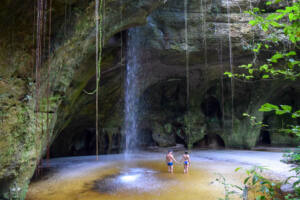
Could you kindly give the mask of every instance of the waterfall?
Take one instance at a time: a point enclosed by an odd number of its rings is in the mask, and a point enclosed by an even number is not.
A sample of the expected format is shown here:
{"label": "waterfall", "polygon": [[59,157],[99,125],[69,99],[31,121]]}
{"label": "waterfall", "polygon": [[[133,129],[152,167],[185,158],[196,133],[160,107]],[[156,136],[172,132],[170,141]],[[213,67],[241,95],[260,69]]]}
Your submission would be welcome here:
{"label": "waterfall", "polygon": [[140,66],[139,59],[140,48],[139,32],[139,28],[133,28],[128,31],[127,50],[127,63],[126,67],[125,90],[125,103],[124,110],[125,114],[124,127],[124,132],[126,140],[125,145],[125,155],[137,149],[136,147],[137,143],[137,135],[138,137],[137,131],[138,109],[139,100],[138,97],[139,92],[138,81],[138,74]]}

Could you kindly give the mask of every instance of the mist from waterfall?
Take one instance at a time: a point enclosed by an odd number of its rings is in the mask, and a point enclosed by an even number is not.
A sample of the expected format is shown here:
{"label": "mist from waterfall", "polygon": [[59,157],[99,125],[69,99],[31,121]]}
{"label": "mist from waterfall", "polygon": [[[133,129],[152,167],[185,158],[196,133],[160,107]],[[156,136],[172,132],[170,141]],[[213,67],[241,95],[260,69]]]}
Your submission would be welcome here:
{"label": "mist from waterfall", "polygon": [[125,114],[124,127],[124,132],[126,141],[125,142],[125,155],[127,155],[136,150],[137,150],[137,135],[138,137],[137,130],[138,110],[139,100],[138,95],[139,91],[138,80],[138,75],[140,67],[139,56],[140,51],[139,28],[133,28],[129,29],[127,39],[127,62],[126,66],[125,89],[125,103],[124,110]]}

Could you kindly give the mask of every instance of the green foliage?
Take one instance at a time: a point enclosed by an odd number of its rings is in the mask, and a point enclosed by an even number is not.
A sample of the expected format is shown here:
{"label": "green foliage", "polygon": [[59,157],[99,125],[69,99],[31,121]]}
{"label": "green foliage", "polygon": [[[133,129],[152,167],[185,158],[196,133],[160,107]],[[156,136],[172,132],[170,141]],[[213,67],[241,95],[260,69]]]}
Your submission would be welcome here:
{"label": "green foliage", "polygon": [[[268,103],[264,103],[266,104],[263,104],[259,110],[259,111],[264,112],[269,112],[274,111],[276,115],[280,115],[287,114],[290,115],[288,116],[294,119],[296,118],[300,118],[300,110],[294,112],[292,111],[292,107],[288,105],[281,105],[279,106]],[[287,125],[287,128],[280,129],[281,132],[289,133],[294,134],[300,137],[300,126],[298,125],[290,125],[292,124]]]}
{"label": "green foliage", "polygon": [[[237,73],[225,72],[224,74],[230,78],[236,78],[249,80],[254,79],[266,79],[279,78],[291,80],[295,80],[300,77],[300,61],[297,60],[297,50],[299,50],[298,43],[300,40],[300,5],[299,1],[294,1],[291,6],[287,6],[283,9],[279,9],[272,13],[267,13],[263,10],[256,8],[246,12],[254,18],[249,23],[250,25],[258,27],[266,33],[267,37],[266,39],[262,39],[259,43],[252,45],[252,50],[256,55],[263,49],[268,50],[271,46],[275,46],[279,44],[280,38],[285,38],[284,43],[288,43],[292,45],[294,49],[278,51],[273,54],[264,64],[258,66],[253,63],[239,66],[240,68],[245,70],[247,73]],[[290,118],[294,119],[300,117],[300,110],[292,112],[292,106],[284,105],[277,106],[269,103],[266,103],[258,110],[262,112],[269,112],[274,111],[276,115],[289,115]],[[300,137],[300,126],[290,124],[279,130],[282,132],[294,134]],[[243,114],[250,119],[252,125],[263,125],[262,122],[256,121],[256,118],[247,114]],[[273,0],[266,3],[268,5],[279,3],[282,0]],[[278,45],[277,48],[281,48]]]}
{"label": "green foliage", "polygon": [[269,103],[264,103],[266,104],[263,104],[259,110],[259,111],[264,112],[276,111],[274,112],[278,115],[286,114],[287,113],[291,113],[292,109],[292,107],[288,105],[280,105],[280,107]]}
{"label": "green foliage", "polygon": [[300,136],[300,126],[296,125],[290,125],[288,128],[280,129],[281,132],[289,133],[297,135],[299,138]]}
{"label": "green foliage", "polygon": [[[300,62],[298,58],[300,35],[300,4],[298,0],[294,1],[288,1],[293,5],[278,9],[274,13],[269,13],[264,10],[257,8],[245,12],[254,18],[249,23],[249,24],[258,28],[265,33],[266,38],[260,40],[260,42],[249,46],[251,46],[253,51],[256,55],[263,51],[277,50],[266,62],[261,65],[257,65],[254,60],[252,64],[238,66],[246,72],[242,73],[237,73],[225,72],[224,74],[230,78],[236,78],[249,80],[256,79],[261,79],[259,80],[279,78],[290,80],[297,80],[300,76]],[[244,184],[251,183],[253,184],[260,183],[259,190],[264,195],[256,197],[256,199],[266,199],[267,196],[272,199],[274,194],[273,185],[257,173],[257,170],[246,171],[248,176],[244,181]],[[292,119],[300,118],[300,110],[294,111],[291,105],[275,105],[268,103],[264,103],[258,111],[265,112],[273,112],[277,115],[286,115]],[[295,195],[290,194],[285,197],[285,199],[299,199],[300,195],[300,152],[294,152],[286,155],[290,162],[296,164],[293,170],[297,175],[289,178],[296,178],[296,181],[293,186],[295,191]],[[287,124],[285,128],[279,129],[282,132],[294,134],[300,137],[300,125]],[[244,112],[243,116],[248,117],[252,125],[262,125],[262,123],[257,121],[255,117]],[[282,0],[270,0],[265,3],[268,6],[282,2]],[[290,45],[289,49],[282,48],[283,43]]]}
{"label": "green foliage", "polygon": [[[297,56],[297,51],[299,48],[297,44],[300,40],[300,5],[299,1],[294,1],[292,6],[287,6],[283,9],[279,9],[272,13],[266,15],[264,10],[260,10],[258,7],[246,12],[254,17],[249,23],[253,26],[257,26],[270,36],[261,42],[266,44],[259,43],[253,48],[253,52],[259,53],[262,48],[269,49],[271,45],[278,44],[280,38],[283,34],[287,39],[287,41],[294,45],[294,50],[282,51],[278,51],[269,58],[265,64],[256,67],[251,64],[239,66],[246,69],[251,77],[254,78],[253,74],[255,74],[262,79],[269,79],[279,77],[291,80],[295,80],[300,77],[299,69],[300,65],[300,61],[296,60]],[[300,117],[300,110],[292,112],[292,106],[284,105],[277,106],[269,103],[266,103],[258,110],[262,112],[269,112],[274,111],[276,115],[282,115],[286,114],[294,119]],[[296,125],[287,125],[287,127],[280,129],[281,132],[290,133],[300,136],[300,126]],[[266,3],[268,5],[279,3],[282,0],[273,0]],[[246,77],[246,75],[239,75],[239,77]],[[253,117],[249,119],[253,121]]]}
{"label": "green foliage", "polygon": [[286,181],[287,182],[291,179],[293,178],[297,180],[293,183],[293,187],[295,191],[295,193],[294,195],[290,194],[285,197],[285,199],[292,200],[300,199],[295,197],[300,197],[300,151],[298,150],[295,151],[283,155],[284,159],[283,161],[287,163],[292,163],[293,165],[292,171],[293,171],[297,174],[294,176],[289,177]]}
{"label": "green foliage", "polygon": [[252,116],[247,113],[243,113],[243,116],[248,118],[250,121],[252,126],[266,127],[269,126],[265,124],[264,125],[262,121],[258,121],[255,116]]}
{"label": "green foliage", "polygon": [[[252,51],[256,54],[263,50],[269,50],[270,48],[285,49],[280,47],[280,42],[286,43],[290,43],[293,49],[294,50],[282,50],[275,53],[261,65],[255,65],[255,63],[238,66],[246,71],[246,73],[233,74],[229,72],[225,72],[225,75],[231,78],[233,77],[247,80],[254,79],[262,79],[283,78],[291,80],[295,80],[300,77],[300,62],[297,58],[297,50],[299,50],[298,42],[300,41],[300,4],[297,0],[291,6],[287,6],[283,9],[279,9],[272,13],[267,14],[266,11],[256,8],[245,12],[254,18],[248,23],[251,25],[257,27],[263,31],[267,37],[265,39],[261,39],[260,42],[252,45]],[[280,2],[280,0],[268,1],[267,5]]]}
{"label": "green foliage", "polygon": [[222,184],[224,187],[224,198],[220,198],[217,200],[230,200],[232,198],[237,197],[235,196],[242,197],[242,195],[240,194],[243,189],[240,187],[236,185],[228,183],[226,179],[222,174],[218,174],[218,177],[214,180],[218,183]]}
{"label": "green foliage", "polygon": [[[245,169],[246,176],[244,180],[243,181],[242,186],[231,184],[227,182],[225,177],[221,175],[217,178],[216,177],[216,181],[224,186],[225,198],[219,198],[219,200],[229,200],[233,198],[237,197],[241,199],[248,199],[248,193],[252,192],[250,193],[256,194],[255,196],[256,200],[263,200],[270,199],[275,200],[279,199],[275,197],[275,194],[277,185],[263,176],[262,174],[265,169],[266,171],[266,168],[259,166],[254,166],[253,168],[249,169]],[[235,171],[236,172],[242,169],[243,168],[236,168]]]}
{"label": "green foliage", "polygon": [[[267,32],[278,29],[282,29],[284,34],[287,36],[290,41],[294,44],[300,40],[299,35],[300,29],[299,25],[300,11],[300,4],[298,1],[294,1],[296,2],[293,2],[292,6],[287,6],[283,9],[279,9],[272,13],[265,16],[261,16],[265,11],[258,8],[254,8],[251,10],[245,12],[247,13],[254,17],[255,18],[248,23],[252,25],[253,26],[258,26],[265,32]],[[278,38],[274,40],[274,38],[267,38],[270,40],[274,42],[278,42]],[[270,1],[265,4],[267,5],[271,5],[272,1]],[[279,2],[272,2],[274,3],[278,3]]]}
{"label": "green foliage", "polygon": [[[244,183],[244,188],[248,188],[248,190],[253,192],[258,195],[255,196],[256,200],[272,199],[276,200],[275,194],[276,184],[272,182],[263,176],[262,173],[266,168],[260,166],[256,166],[250,169],[246,169],[245,171],[247,175],[247,176],[244,180],[243,185]],[[238,168],[236,171],[237,171],[240,169]]]}

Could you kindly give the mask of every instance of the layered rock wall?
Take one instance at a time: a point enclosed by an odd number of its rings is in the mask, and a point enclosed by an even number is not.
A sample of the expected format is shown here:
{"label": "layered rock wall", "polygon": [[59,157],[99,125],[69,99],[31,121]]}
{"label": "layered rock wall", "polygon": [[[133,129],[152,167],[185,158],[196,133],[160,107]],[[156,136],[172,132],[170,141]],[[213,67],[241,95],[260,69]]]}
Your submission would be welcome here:
{"label": "layered rock wall", "polygon": [[[184,1],[176,0],[164,2],[159,0],[127,1],[105,0],[103,61],[101,67],[100,98],[100,153],[121,153],[124,140],[123,124],[124,89],[126,58],[126,29],[138,26],[142,44],[140,49],[143,61],[139,78],[140,94],[135,98],[140,98],[139,139],[141,146],[157,145],[166,147],[181,143],[188,147],[227,147],[250,148],[269,139],[263,134],[269,134],[270,145],[295,145],[298,141],[292,136],[278,135],[276,129],[264,130],[253,126],[241,115],[245,112],[277,129],[285,119],[258,112],[259,106],[267,101],[278,104],[289,104],[299,108],[300,84],[280,80],[251,82],[238,80],[231,81],[222,74],[226,71],[238,71],[238,65],[254,62],[261,63],[268,57],[268,51],[257,57],[250,49],[252,43],[260,40],[264,36],[261,32],[248,26],[249,17],[243,11],[255,6],[263,6],[264,1],[254,0],[250,1],[240,0],[188,0],[185,19]],[[47,146],[51,146],[51,156],[86,155],[95,153],[95,96],[84,93],[95,89],[95,35],[94,2],[81,0],[65,1],[55,1],[53,5],[53,14],[51,56],[43,56],[43,65],[40,70],[39,96],[36,96],[35,63],[35,43],[34,6],[33,2],[25,4],[19,0],[6,0],[0,7],[0,124],[0,198],[9,199],[24,199],[30,179],[35,170],[39,160],[46,154]],[[46,92],[48,80],[51,86],[48,100]],[[47,73],[48,58],[51,68],[49,79]],[[186,52],[186,38],[188,48]]]}

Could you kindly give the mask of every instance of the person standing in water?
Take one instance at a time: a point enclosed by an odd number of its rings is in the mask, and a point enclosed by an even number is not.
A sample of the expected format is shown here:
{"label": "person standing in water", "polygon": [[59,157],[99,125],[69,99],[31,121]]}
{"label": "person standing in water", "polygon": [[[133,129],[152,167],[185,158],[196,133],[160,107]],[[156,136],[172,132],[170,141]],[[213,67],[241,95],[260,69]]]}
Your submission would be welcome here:
{"label": "person standing in water", "polygon": [[174,153],[170,150],[169,150],[166,156],[166,162],[168,167],[168,171],[169,173],[173,173],[173,168],[174,162],[177,162],[174,157],[173,154]]}
{"label": "person standing in water", "polygon": [[184,163],[184,173],[188,173],[189,169],[190,165],[191,167],[190,157],[188,153],[189,152],[185,152],[182,159],[183,159]]}

